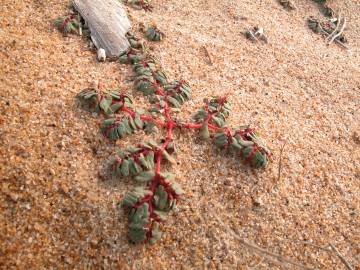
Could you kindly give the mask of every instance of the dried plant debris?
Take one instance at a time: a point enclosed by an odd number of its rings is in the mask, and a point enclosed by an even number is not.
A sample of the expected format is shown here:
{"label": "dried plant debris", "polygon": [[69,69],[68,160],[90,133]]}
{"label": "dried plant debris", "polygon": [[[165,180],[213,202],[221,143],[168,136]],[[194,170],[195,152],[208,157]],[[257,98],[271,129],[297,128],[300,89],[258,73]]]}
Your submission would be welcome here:
{"label": "dried plant debris", "polygon": [[123,2],[128,5],[134,8],[135,9],[140,10],[151,11],[153,10],[153,6],[151,5],[149,0],[124,0]]}
{"label": "dried plant debris", "polygon": [[341,15],[341,13],[338,18],[333,18],[329,20],[323,20],[317,19],[313,17],[309,17],[308,21],[308,25],[310,29],[314,32],[322,35],[326,37],[327,43],[330,44],[333,42],[335,42],[345,48],[348,49],[348,47],[344,44],[348,42],[347,41],[347,40],[343,33],[345,29],[346,25],[346,21],[347,23],[345,16],[342,20]]}
{"label": "dried plant debris", "polygon": [[213,63],[211,55],[209,51],[205,45],[201,46],[200,48],[203,53],[205,58],[205,62],[209,65],[213,65]]}
{"label": "dried plant debris", "polygon": [[335,14],[334,10],[328,6],[328,4],[327,0],[312,0],[317,3],[320,11],[323,15],[327,17],[332,18]]}
{"label": "dried plant debris", "polygon": [[161,41],[163,39],[164,35],[165,34],[156,27],[158,26],[152,25],[146,29],[145,34],[146,38],[151,41]]}
{"label": "dried plant debris", "polygon": [[255,26],[251,29],[247,29],[245,33],[244,33],[246,38],[254,42],[261,41],[265,43],[268,43],[268,40],[264,33],[264,32],[263,28]]}
{"label": "dried plant debris", "polygon": [[284,7],[284,9],[288,10],[289,11],[295,10],[296,8],[295,4],[292,1],[288,0],[278,0],[279,4]]}
{"label": "dried plant debris", "polygon": [[254,130],[248,127],[241,127],[234,130],[227,126],[226,120],[230,113],[230,106],[226,96],[213,98],[204,100],[204,106],[194,115],[194,121],[187,122],[177,118],[176,114],[181,108],[183,104],[191,98],[189,84],[182,80],[177,80],[169,82],[167,77],[153,58],[149,56],[140,45],[140,40],[129,34],[128,38],[133,40],[131,48],[118,57],[121,63],[131,64],[135,76],[134,88],[148,98],[152,105],[147,111],[136,109],[130,96],[118,90],[107,91],[91,88],[83,90],[78,97],[86,108],[102,113],[105,117],[101,126],[101,132],[113,142],[140,131],[151,132],[156,127],[166,130],[166,136],[160,141],[149,140],[123,149],[117,149],[111,168],[118,178],[131,177],[138,186],[125,195],[122,205],[128,210],[129,218],[129,237],[134,243],[149,242],[153,243],[161,237],[159,223],[164,221],[169,211],[175,207],[183,191],[173,174],[163,171],[163,164],[171,165],[175,163],[176,152],[174,130],[197,130],[201,138],[212,143],[219,148],[233,154],[238,158],[254,168],[265,168],[271,153],[264,145]]}

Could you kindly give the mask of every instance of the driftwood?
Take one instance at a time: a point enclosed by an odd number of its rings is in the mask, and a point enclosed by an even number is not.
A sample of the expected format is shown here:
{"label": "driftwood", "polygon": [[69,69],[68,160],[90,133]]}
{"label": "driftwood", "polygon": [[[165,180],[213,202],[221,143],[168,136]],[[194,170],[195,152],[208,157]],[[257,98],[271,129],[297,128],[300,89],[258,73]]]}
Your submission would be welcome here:
{"label": "driftwood", "polygon": [[73,6],[80,14],[91,31],[91,38],[95,46],[99,49],[101,48],[105,50],[106,57],[111,58],[117,57],[124,51],[128,49],[130,45],[125,35],[129,30],[131,26],[124,9],[123,8],[121,3],[117,0],[73,0]]}

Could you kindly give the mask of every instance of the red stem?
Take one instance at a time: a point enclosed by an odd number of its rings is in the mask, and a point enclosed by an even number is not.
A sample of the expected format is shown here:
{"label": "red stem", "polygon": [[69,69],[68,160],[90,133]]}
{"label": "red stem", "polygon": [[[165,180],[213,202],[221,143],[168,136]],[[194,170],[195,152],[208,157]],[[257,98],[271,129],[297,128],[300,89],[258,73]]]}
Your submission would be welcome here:
{"label": "red stem", "polygon": [[131,117],[134,117],[136,113],[132,110],[126,107],[122,106],[121,109],[121,111],[128,113]]}
{"label": "red stem", "polygon": [[160,120],[154,118],[148,115],[142,115],[141,114],[140,119],[146,122],[152,122],[159,126],[166,128],[167,125],[168,124]]}
{"label": "red stem", "polygon": [[64,20],[62,24],[60,25],[59,29],[62,31],[64,31],[65,28],[68,22],[69,23],[74,17],[74,15],[72,15],[70,16]]}

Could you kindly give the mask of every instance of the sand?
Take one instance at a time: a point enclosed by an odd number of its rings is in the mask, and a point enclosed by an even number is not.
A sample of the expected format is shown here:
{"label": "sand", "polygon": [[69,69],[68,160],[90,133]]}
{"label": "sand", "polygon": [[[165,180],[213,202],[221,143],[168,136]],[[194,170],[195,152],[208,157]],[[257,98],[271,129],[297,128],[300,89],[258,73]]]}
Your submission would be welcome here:
{"label": "sand", "polygon": [[[344,264],[334,254],[304,243],[308,242],[324,247],[333,244],[356,270],[360,268],[360,114],[360,4],[356,1],[333,0],[330,7],[342,12],[349,21],[345,33],[352,51],[347,51],[334,44],[327,46],[322,37],[311,32],[306,25],[308,15],[321,16],[313,1],[295,1],[298,10],[287,12],[275,1],[213,1],[167,1],[153,0],[154,12],[148,13],[127,8],[135,33],[140,22],[147,24],[153,22],[167,35],[162,42],[150,45],[170,79],[186,79],[192,87],[193,99],[185,105],[181,116],[189,120],[205,97],[229,93],[233,111],[228,123],[233,127],[250,124],[259,131],[273,153],[272,159],[265,171],[255,172],[233,158],[215,150],[209,143],[199,141],[193,132],[175,132],[179,151],[176,165],[169,169],[176,174],[186,194],[177,208],[163,225],[164,237],[155,245],[132,245],[127,239],[127,216],[118,204],[133,184],[130,180],[109,179],[102,174],[101,169],[114,152],[114,145],[103,138],[99,131],[100,117],[80,109],[75,99],[76,93],[99,80],[105,88],[118,88],[133,93],[130,67],[114,62],[98,63],[87,41],[77,36],[63,37],[52,25],[53,20],[67,12],[68,1],[18,1],[2,0],[0,7],[0,106],[0,269],[256,269],[287,269],[246,248],[224,228],[229,227],[243,239],[307,266],[320,269],[345,269]],[[263,27],[270,43],[252,43],[244,38],[242,31],[256,25]],[[144,139],[142,133],[116,143],[122,147]],[[279,153],[285,141],[281,174],[278,180]],[[141,96],[134,92],[136,104],[143,107],[149,103]],[[209,51],[213,65],[209,65],[203,46]]]}

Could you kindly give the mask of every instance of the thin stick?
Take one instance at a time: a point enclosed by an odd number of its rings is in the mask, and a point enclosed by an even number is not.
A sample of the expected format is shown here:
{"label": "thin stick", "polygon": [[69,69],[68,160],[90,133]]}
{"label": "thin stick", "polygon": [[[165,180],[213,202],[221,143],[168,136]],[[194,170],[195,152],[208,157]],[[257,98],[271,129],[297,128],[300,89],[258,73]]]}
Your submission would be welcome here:
{"label": "thin stick", "polygon": [[79,13],[77,16],[77,17],[79,25],[79,35],[82,36],[82,28],[81,17]]}
{"label": "thin stick", "polygon": [[248,39],[252,40],[253,41],[257,41],[258,39],[251,30],[247,29],[248,30],[244,33],[250,35],[251,38],[248,37]]}
{"label": "thin stick", "polygon": [[354,270],[354,269],[350,264],[342,255],[334,245],[330,244],[330,246],[337,255],[342,262],[346,267],[349,270]]}
{"label": "thin stick", "polygon": [[215,217],[220,224],[235,238],[242,244],[248,248],[249,248],[263,255],[263,256],[267,256],[275,258],[278,260],[278,264],[283,262],[297,267],[301,269],[309,270],[313,270],[315,268],[311,268],[298,263],[293,261],[278,254],[274,253],[273,253],[254,244],[246,241],[238,236],[233,230],[228,227],[220,220],[218,216],[215,215]]}
{"label": "thin stick", "polygon": [[202,46],[209,61],[210,65],[214,65],[213,64],[210,53],[209,52],[206,47],[207,46],[202,45],[204,46]]}
{"label": "thin stick", "polygon": [[256,265],[252,266],[247,266],[247,269],[249,270],[256,269],[261,263],[262,265],[262,263],[265,259],[266,258],[261,258],[261,259]]}
{"label": "thin stick", "polygon": [[282,157],[283,151],[286,145],[287,141],[285,141],[280,151],[279,163],[278,170],[278,175],[277,182],[278,184],[281,178],[282,161]]}
{"label": "thin stick", "polygon": [[[333,41],[337,43],[340,45],[344,48],[348,50],[350,50],[350,48],[342,42],[340,40],[336,39]],[[325,36],[326,36],[330,35],[319,25],[320,29]]]}
{"label": "thin stick", "polygon": [[342,34],[346,26],[346,18],[344,18],[344,21],[342,26],[340,30],[337,34],[332,37],[328,44],[330,45],[330,44]]}
{"label": "thin stick", "polygon": [[338,30],[339,25],[340,27],[341,21],[341,13],[339,13],[339,17],[337,18],[337,22],[339,23],[337,23],[335,28],[333,32],[328,36],[327,37],[326,39],[330,40],[330,39]]}
{"label": "thin stick", "polygon": [[311,246],[316,248],[320,250],[322,250],[327,252],[332,253],[332,250],[328,248],[317,245],[310,242],[305,241],[301,241],[292,239],[283,239],[281,240],[288,241],[294,243],[302,244]]}

